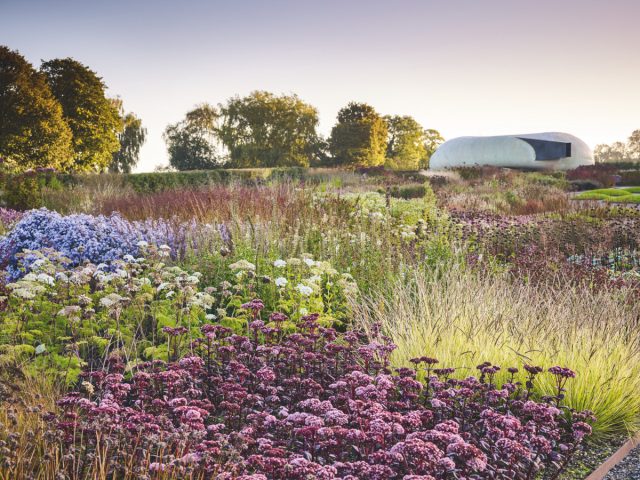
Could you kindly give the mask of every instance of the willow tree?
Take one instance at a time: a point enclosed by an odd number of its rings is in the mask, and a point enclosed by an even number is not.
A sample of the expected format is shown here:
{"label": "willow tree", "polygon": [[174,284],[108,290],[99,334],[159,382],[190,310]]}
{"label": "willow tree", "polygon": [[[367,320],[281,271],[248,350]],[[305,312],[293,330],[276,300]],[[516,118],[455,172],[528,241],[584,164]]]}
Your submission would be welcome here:
{"label": "willow tree", "polygon": [[277,95],[263,91],[256,91],[245,97],[235,96],[219,106],[220,114],[220,124],[217,131],[220,140],[228,152],[230,165],[241,168],[251,167],[307,166],[318,156],[321,144],[316,130],[318,123],[318,112],[314,107],[304,102],[295,95]]}
{"label": "willow tree", "polygon": [[210,169],[220,166],[223,161],[220,151],[217,135],[217,125],[219,114],[215,107],[207,104],[202,104],[187,113],[184,119],[167,127],[164,132],[163,137],[167,145],[170,165],[178,170]]}

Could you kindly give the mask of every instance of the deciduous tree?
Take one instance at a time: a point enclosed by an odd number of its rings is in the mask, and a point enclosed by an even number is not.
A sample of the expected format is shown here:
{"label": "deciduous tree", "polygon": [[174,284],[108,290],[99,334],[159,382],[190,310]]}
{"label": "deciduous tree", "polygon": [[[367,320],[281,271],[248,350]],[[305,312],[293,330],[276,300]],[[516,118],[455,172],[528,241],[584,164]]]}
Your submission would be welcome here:
{"label": "deciduous tree", "polygon": [[426,149],[425,145],[426,137],[424,128],[411,116],[385,116],[388,127],[388,138],[386,156],[387,157],[385,165],[390,168],[400,170],[417,170],[426,155]]}
{"label": "deciduous tree", "polygon": [[81,171],[98,171],[106,169],[112,161],[112,155],[121,148],[117,137],[122,125],[118,110],[105,94],[106,86],[97,74],[81,63],[71,58],[49,60],[43,63],[41,67],[53,94],[61,104],[64,117],[73,135],[74,169]]}
{"label": "deciduous tree", "polygon": [[308,166],[318,156],[321,144],[316,130],[318,123],[318,114],[316,109],[295,95],[283,95],[277,96],[269,92],[256,91],[245,97],[233,97],[220,107],[221,119],[218,135],[228,152],[230,164],[235,167]]}
{"label": "deciduous tree", "polygon": [[0,156],[4,157],[10,169],[21,171],[37,167],[52,167],[62,170],[67,170],[71,167],[73,156],[71,131],[63,118],[62,109],[42,74],[34,69],[32,65],[20,54],[4,46],[0,46]]}
{"label": "deciduous tree", "polygon": [[434,129],[425,129],[425,156],[421,162],[420,167],[423,168],[428,168],[429,164],[429,160],[436,150],[445,140],[440,133],[440,132]]}
{"label": "deciduous tree", "polygon": [[336,124],[332,130],[329,142],[330,150],[335,163],[343,165],[374,166],[379,166],[384,164],[387,145],[387,123],[369,104],[352,102],[339,111]]}
{"label": "deciduous tree", "polygon": [[169,125],[164,132],[163,137],[167,145],[170,165],[178,170],[210,169],[220,166],[222,162],[222,158],[219,152],[217,134],[217,125],[219,114],[215,107],[207,104],[201,104],[186,114],[185,119],[177,123]]}
{"label": "deciduous tree", "polygon": [[117,107],[122,120],[122,129],[118,134],[118,138],[120,145],[120,149],[113,154],[112,161],[109,167],[109,171],[116,173],[130,173],[138,163],[140,150],[146,139],[147,131],[145,127],[143,127],[141,119],[132,113],[125,113],[120,98],[112,101]]}
{"label": "deciduous tree", "polygon": [[640,160],[640,129],[632,132],[628,140],[627,145],[627,154],[630,160]]}

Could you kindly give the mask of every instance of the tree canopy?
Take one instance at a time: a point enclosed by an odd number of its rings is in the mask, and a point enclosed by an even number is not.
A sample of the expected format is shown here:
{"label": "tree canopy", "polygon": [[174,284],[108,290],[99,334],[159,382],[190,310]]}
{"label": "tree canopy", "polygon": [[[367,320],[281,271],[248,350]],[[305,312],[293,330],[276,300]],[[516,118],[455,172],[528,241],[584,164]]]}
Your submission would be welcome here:
{"label": "tree canopy", "polygon": [[445,140],[440,133],[440,132],[434,129],[426,129],[424,142],[425,148],[425,156],[421,162],[420,168],[428,168],[430,157],[434,154],[436,150]]}
{"label": "tree canopy", "polygon": [[309,166],[310,162],[318,155],[320,143],[316,128],[318,124],[318,114],[316,109],[295,95],[282,95],[278,96],[266,91],[256,91],[245,97],[235,96],[219,106],[221,122],[217,131],[220,140],[228,152],[230,166],[238,167]]}
{"label": "tree canopy", "polygon": [[37,71],[22,55],[4,46],[0,46],[0,156],[5,158],[10,169],[22,171],[38,167],[52,167],[62,170],[72,169],[73,154],[72,145],[72,133],[64,119],[61,106],[52,93],[43,74]]}
{"label": "tree canopy", "polygon": [[384,164],[387,147],[387,124],[384,118],[379,115],[371,105],[352,102],[339,111],[336,124],[332,129],[329,141],[329,148],[335,162],[340,165],[379,166]]}
{"label": "tree canopy", "polygon": [[81,63],[71,58],[49,60],[42,64],[41,69],[45,76],[53,94],[62,106],[64,117],[73,135],[74,168],[83,171],[100,171],[106,169],[112,161],[112,155],[121,148],[117,137],[122,127],[122,121],[115,105],[105,95],[105,85],[97,74]]}
{"label": "tree canopy", "polygon": [[627,146],[626,150],[629,157],[634,160],[640,160],[640,129],[633,131],[629,137],[627,142]]}
{"label": "tree canopy", "polygon": [[219,152],[217,134],[217,123],[219,114],[215,107],[208,104],[202,104],[187,113],[184,120],[168,126],[164,132],[163,137],[167,145],[171,166],[179,170],[211,169],[220,166],[223,161]]}
{"label": "tree canopy", "polygon": [[117,99],[112,101],[117,108],[122,121],[122,127],[118,135],[120,146],[119,150],[113,154],[112,161],[109,167],[109,171],[116,173],[130,173],[138,163],[140,150],[146,140],[147,134],[147,130],[143,127],[141,119],[131,112],[125,114],[121,99]]}
{"label": "tree canopy", "polygon": [[425,144],[426,136],[424,128],[411,116],[386,116],[385,119],[388,125],[388,138],[386,156],[387,156],[386,165],[391,168],[399,170],[417,170],[426,157],[427,153]]}
{"label": "tree canopy", "polygon": [[[181,170],[216,168],[223,165],[235,168],[325,165],[329,164],[368,167],[385,165],[392,168],[411,170],[428,165],[428,158],[443,140],[437,130],[426,130],[411,116],[382,116],[369,104],[352,102],[338,112],[337,121],[328,140],[318,134],[318,110],[295,95],[278,95],[265,91],[255,91],[245,97],[235,96],[216,107],[204,103],[188,112],[180,122],[168,125],[163,134],[172,167]],[[0,45],[0,154],[11,170],[22,171],[38,167],[52,167],[62,171],[131,172],[136,165],[147,134],[140,118],[124,111],[121,100],[106,97],[106,84],[92,69],[71,58],[44,61],[38,71],[16,51]],[[640,130],[629,139],[629,151],[640,152]],[[612,156],[609,146],[605,154]]]}

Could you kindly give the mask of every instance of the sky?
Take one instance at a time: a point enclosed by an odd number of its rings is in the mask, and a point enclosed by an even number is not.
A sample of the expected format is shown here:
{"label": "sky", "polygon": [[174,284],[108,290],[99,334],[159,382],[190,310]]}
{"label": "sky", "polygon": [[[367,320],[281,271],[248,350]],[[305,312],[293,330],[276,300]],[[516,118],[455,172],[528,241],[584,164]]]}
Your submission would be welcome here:
{"label": "sky", "polygon": [[225,1],[165,0],[0,0],[0,43],[18,51],[37,67],[43,59],[73,57],[97,72],[108,86],[108,95],[122,97],[125,109],[140,116],[149,133],[136,171],[149,171],[168,162],[162,133],[168,124],[179,121],[195,104],[225,102],[230,96],[262,90],[288,94],[295,93],[319,110],[321,133],[328,136],[339,109],[351,101],[369,102],[382,114],[412,115],[426,128],[438,129],[444,137],[561,131],[579,136],[591,146],[626,139],[633,130],[640,128],[640,27],[640,1],[636,0],[321,0],[231,0]]}

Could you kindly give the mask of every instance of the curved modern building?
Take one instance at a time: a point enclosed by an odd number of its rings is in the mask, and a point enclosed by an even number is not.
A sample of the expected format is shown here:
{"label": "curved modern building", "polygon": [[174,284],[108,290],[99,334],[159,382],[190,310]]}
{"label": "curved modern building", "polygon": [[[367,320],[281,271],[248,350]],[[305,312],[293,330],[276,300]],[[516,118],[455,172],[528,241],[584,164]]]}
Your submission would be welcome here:
{"label": "curved modern building", "polygon": [[431,157],[429,169],[440,170],[464,166],[476,166],[489,165],[499,167],[541,170],[549,169],[560,170],[568,170],[583,165],[594,165],[592,150],[581,140],[573,135],[557,132],[547,132],[531,134],[479,137],[460,137],[447,141],[441,145]]}

